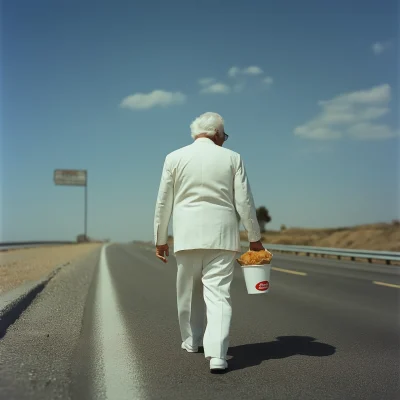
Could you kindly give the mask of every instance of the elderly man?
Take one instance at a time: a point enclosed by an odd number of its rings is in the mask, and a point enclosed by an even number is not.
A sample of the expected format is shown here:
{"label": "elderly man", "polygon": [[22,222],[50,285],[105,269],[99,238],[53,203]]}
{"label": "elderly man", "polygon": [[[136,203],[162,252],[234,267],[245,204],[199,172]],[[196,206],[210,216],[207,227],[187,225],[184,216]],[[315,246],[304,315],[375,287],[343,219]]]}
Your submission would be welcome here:
{"label": "elderly man", "polygon": [[[237,252],[241,251],[239,231],[240,219],[247,232],[251,250],[257,251],[265,249],[260,241],[260,231],[253,199],[243,162],[240,155],[222,147],[228,136],[224,130],[224,120],[219,114],[207,112],[193,121],[191,125],[191,132],[194,143],[171,153],[165,158],[156,206],[154,222],[156,256],[165,263],[170,251],[167,243],[169,222],[173,210],[173,225],[174,247],[178,270],[177,275],[177,308],[183,349],[189,352],[196,352],[203,341],[205,357],[210,361],[210,372],[219,372],[229,367],[226,360],[229,344],[229,335],[232,313],[230,291]],[[204,333],[204,302],[206,306],[207,325]]]}

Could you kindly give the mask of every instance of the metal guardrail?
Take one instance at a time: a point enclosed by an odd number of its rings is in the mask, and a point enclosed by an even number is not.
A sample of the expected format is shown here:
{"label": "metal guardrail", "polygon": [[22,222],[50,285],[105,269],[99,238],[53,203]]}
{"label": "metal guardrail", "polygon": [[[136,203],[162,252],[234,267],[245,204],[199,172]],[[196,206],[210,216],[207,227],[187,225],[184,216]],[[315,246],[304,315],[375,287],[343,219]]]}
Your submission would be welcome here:
{"label": "metal guardrail", "polygon": [[[357,259],[367,259],[370,263],[373,260],[384,260],[389,266],[393,261],[400,262],[400,252],[381,251],[361,250],[320,247],[307,246],[287,245],[272,244],[262,243],[269,250],[273,250],[298,254],[302,253],[308,256],[311,254],[320,254],[322,257],[327,256],[334,256],[340,259],[343,257],[349,257],[353,262]],[[248,242],[241,242],[243,247],[248,247]]]}

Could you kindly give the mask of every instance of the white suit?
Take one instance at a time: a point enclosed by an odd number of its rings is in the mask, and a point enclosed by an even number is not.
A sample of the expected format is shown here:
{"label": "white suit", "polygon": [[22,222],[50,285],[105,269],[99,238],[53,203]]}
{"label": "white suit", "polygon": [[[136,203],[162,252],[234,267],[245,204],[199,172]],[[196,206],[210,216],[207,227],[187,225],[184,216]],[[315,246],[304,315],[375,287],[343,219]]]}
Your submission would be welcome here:
{"label": "white suit", "polygon": [[178,314],[183,343],[195,350],[201,343],[203,332],[203,306],[205,301],[207,309],[207,327],[204,335],[203,344],[206,357],[226,358],[229,342],[228,338],[231,320],[230,286],[232,281],[236,252],[240,252],[239,224],[241,220],[248,234],[248,241],[253,242],[260,240],[260,231],[253,199],[243,162],[240,155],[232,151],[216,145],[209,138],[199,138],[192,144],[171,153],[165,159],[155,212],[154,224],[155,244],[160,245],[167,243],[169,222],[173,210],[173,225],[174,249],[178,266],[177,291]]}

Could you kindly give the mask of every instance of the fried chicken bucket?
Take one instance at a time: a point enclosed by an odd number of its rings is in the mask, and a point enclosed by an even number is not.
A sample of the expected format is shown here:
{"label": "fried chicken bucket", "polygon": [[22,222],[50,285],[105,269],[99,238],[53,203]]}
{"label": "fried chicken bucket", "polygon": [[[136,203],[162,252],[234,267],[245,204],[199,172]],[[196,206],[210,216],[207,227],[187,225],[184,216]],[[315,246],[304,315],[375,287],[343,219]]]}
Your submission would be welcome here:
{"label": "fried chicken bucket", "polygon": [[237,261],[241,265],[245,281],[248,294],[265,294],[269,292],[270,284],[271,264],[272,254],[265,250],[263,251],[249,251],[243,254]]}

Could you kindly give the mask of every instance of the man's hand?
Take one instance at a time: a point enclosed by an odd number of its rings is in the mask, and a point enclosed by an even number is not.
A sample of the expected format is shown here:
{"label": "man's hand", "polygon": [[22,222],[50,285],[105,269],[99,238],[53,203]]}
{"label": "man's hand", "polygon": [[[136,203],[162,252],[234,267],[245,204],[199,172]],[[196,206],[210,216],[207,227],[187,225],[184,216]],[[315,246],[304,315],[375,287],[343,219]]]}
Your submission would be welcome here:
{"label": "man's hand", "polygon": [[261,251],[265,250],[264,246],[262,245],[261,241],[256,241],[258,242],[250,242],[250,250],[253,251]]}
{"label": "man's hand", "polygon": [[167,258],[165,257],[169,256],[169,248],[168,244],[164,244],[166,245],[160,245],[156,246],[156,257],[158,258],[165,263],[167,263]]}

